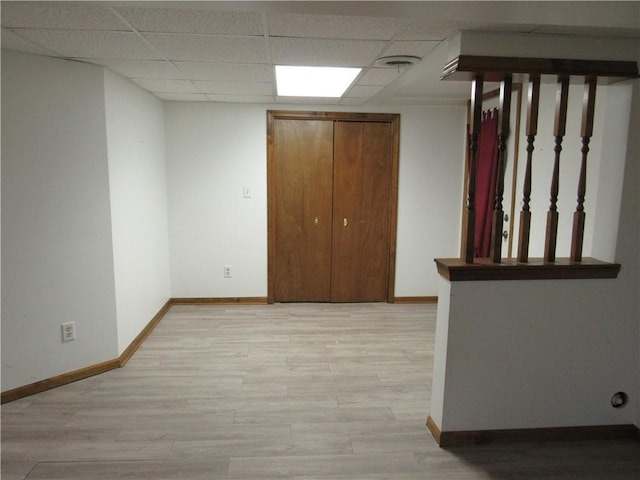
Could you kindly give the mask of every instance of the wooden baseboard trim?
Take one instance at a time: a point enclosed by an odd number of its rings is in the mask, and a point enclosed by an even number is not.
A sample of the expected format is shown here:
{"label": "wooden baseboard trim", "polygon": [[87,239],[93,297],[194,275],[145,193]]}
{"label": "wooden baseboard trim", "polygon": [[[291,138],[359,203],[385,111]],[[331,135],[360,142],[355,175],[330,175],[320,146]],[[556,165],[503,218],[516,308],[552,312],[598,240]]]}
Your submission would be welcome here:
{"label": "wooden baseboard trim", "polygon": [[169,299],[158,312],[131,343],[122,353],[118,358],[120,367],[124,366],[156,327],[171,307],[173,303]]}
{"label": "wooden baseboard trim", "polygon": [[0,394],[0,403],[6,403],[93,376],[124,366],[155,328],[173,305],[204,304],[229,305],[262,305],[267,303],[267,297],[226,297],[224,298],[172,298],[168,300],[119,357],[94,365],[86,367],[6,391]]}
{"label": "wooden baseboard trim", "polygon": [[187,297],[171,298],[170,303],[173,305],[267,305],[267,297],[192,297],[194,298]]}
{"label": "wooden baseboard trim", "polygon": [[534,428],[522,429],[487,430],[467,431],[456,431],[442,432],[430,415],[427,421],[427,427],[430,431],[439,445],[444,448],[491,443],[538,442],[551,441],[574,441],[627,439],[640,440],[640,429],[633,424],[619,425],[586,426],[568,427]]}
{"label": "wooden baseboard trim", "polygon": [[36,394],[51,389],[91,377],[124,366],[153,330],[168,311],[173,303],[169,300],[165,304],[119,357],[97,364],[86,367],[70,372],[12,389],[1,393],[0,398],[0,403],[3,404]]}
{"label": "wooden baseboard trim", "polygon": [[120,360],[117,358],[97,364],[53,377],[48,378],[37,382],[12,389],[1,393],[1,404],[13,401],[64,385],[109,371],[120,367]]}
{"label": "wooden baseboard trim", "polygon": [[429,415],[427,419],[426,425],[428,429],[438,444],[441,446],[441,432],[438,426],[435,422],[430,415]]}
{"label": "wooden baseboard trim", "polygon": [[407,296],[405,297],[394,297],[394,303],[403,304],[438,304],[438,296]]}

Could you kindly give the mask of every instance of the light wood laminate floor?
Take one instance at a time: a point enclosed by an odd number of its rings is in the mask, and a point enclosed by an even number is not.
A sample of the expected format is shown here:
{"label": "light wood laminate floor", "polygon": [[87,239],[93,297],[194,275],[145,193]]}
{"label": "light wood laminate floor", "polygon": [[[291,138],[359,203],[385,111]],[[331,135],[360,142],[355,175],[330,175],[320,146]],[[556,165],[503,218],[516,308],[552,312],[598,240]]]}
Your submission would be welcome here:
{"label": "light wood laminate floor", "polygon": [[640,479],[640,443],[631,441],[539,443],[440,449],[425,427],[429,406],[436,307],[432,305],[347,304],[280,304],[265,306],[174,306],[126,367],[2,406],[2,479],[81,479],[85,480],[120,479],[180,480],[203,479],[461,479]]}

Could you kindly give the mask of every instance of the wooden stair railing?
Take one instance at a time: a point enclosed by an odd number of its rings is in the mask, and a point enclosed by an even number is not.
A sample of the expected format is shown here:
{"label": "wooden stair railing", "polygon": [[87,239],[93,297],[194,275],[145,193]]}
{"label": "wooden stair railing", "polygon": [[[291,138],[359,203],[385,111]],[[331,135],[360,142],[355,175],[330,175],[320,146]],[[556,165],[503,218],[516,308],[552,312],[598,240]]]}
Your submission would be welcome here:
{"label": "wooden stair railing", "polygon": [[577,192],[577,207],[574,213],[573,222],[571,250],[571,259],[575,262],[580,262],[582,259],[582,253],[584,230],[585,218],[584,205],[586,189],[587,155],[588,155],[590,139],[593,133],[593,128],[595,108],[595,103],[597,83],[597,76],[586,77],[583,104],[581,134],[582,138],[582,157]]}
{"label": "wooden stair railing", "polygon": [[[469,165],[467,183],[467,197],[463,217],[463,230],[461,262],[468,264],[481,263],[483,270],[490,264],[498,265],[503,262],[501,249],[502,243],[504,181],[512,88],[514,82],[523,83],[526,79],[529,84],[526,131],[527,143],[527,158],[524,176],[522,210],[520,214],[520,224],[516,265],[524,266],[530,263],[529,248],[531,221],[530,207],[534,144],[537,133],[541,81],[543,77],[552,76],[557,78],[558,85],[554,126],[555,148],[554,164],[550,190],[550,205],[547,213],[544,258],[533,263],[538,266],[556,263],[556,250],[559,215],[557,205],[560,183],[560,161],[568,111],[569,84],[572,76],[585,77],[585,87],[582,111],[582,155],[577,190],[577,206],[573,216],[571,250],[568,262],[575,265],[583,262],[582,252],[585,222],[584,204],[586,192],[587,158],[594,124],[596,90],[598,83],[606,84],[639,76],[637,63],[630,61],[573,60],[461,55],[445,66],[442,79],[471,80],[471,113],[469,133]],[[500,93],[498,139],[498,163],[489,259],[474,259],[475,217],[475,191],[478,156],[478,142],[482,112],[483,83],[500,81]],[[454,259],[439,259],[439,270],[442,263],[460,266]],[[513,270],[514,262],[509,259],[509,271]],[[593,266],[593,259],[586,259],[588,265]],[[564,259],[558,266],[567,265]]]}
{"label": "wooden stair railing", "polygon": [[506,165],[506,160],[507,142],[509,135],[509,128],[512,86],[512,75],[505,75],[501,83],[500,92],[499,114],[498,123],[498,161],[496,187],[492,225],[491,241],[490,246],[490,258],[496,263],[500,263],[501,258],[502,238],[504,213],[503,208],[504,180]]}
{"label": "wooden stair railing", "polygon": [[520,213],[520,225],[519,232],[518,253],[517,257],[519,262],[527,263],[528,261],[531,215],[530,208],[531,190],[532,163],[534,148],[534,144],[537,131],[540,93],[540,75],[534,75],[530,78],[528,95],[526,132],[527,140],[527,156],[523,188],[523,200],[522,209]]}
{"label": "wooden stair railing", "polygon": [[462,250],[466,263],[473,263],[474,253],[475,225],[475,202],[476,170],[478,162],[478,141],[480,130],[482,115],[483,74],[479,74],[474,77],[472,85],[471,96],[471,115],[469,133],[469,155],[470,161],[467,188],[467,199],[464,214],[464,220],[466,227]]}
{"label": "wooden stair railing", "polygon": [[557,232],[559,216],[557,206],[560,178],[560,160],[562,149],[562,142],[566,132],[566,124],[568,105],[569,82],[570,80],[568,76],[563,76],[558,78],[558,89],[556,99],[556,106],[554,126],[554,131],[555,145],[554,150],[555,154],[554,161],[550,192],[550,205],[547,214],[546,233],[545,238],[544,257],[545,261],[551,263],[555,261],[556,255]]}

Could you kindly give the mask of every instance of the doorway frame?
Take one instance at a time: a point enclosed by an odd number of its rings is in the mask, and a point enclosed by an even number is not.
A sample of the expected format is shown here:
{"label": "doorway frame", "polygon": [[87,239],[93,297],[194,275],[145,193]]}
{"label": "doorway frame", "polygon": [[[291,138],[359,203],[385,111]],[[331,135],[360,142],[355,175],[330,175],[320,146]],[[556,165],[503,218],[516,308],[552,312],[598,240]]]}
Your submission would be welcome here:
{"label": "doorway frame", "polygon": [[389,268],[388,272],[387,303],[394,303],[395,297],[395,275],[397,232],[399,158],[400,114],[390,113],[323,112],[318,111],[267,110],[267,203],[268,225],[268,291],[267,302],[273,305],[275,297],[275,260],[276,256],[275,233],[275,194],[274,149],[273,126],[274,120],[281,119],[343,121],[372,122],[387,122],[391,124],[392,134],[392,169],[390,183],[389,214],[389,249],[388,256]]}

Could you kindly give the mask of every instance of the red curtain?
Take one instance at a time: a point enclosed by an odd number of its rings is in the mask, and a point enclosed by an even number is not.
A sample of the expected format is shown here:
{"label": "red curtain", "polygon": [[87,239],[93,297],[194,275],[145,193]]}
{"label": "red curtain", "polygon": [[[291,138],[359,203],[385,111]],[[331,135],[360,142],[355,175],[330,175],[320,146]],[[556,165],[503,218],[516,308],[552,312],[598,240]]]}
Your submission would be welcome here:
{"label": "red curtain", "polygon": [[483,112],[483,116],[478,143],[478,160],[476,172],[475,209],[476,215],[475,224],[474,257],[489,257],[492,219],[494,208],[498,158],[498,141],[497,137],[498,123],[498,108]]}

